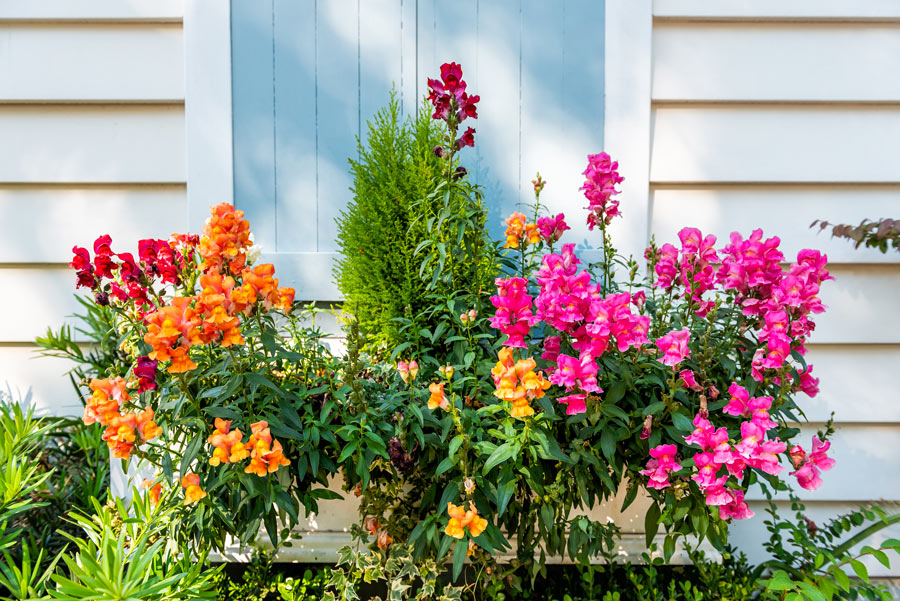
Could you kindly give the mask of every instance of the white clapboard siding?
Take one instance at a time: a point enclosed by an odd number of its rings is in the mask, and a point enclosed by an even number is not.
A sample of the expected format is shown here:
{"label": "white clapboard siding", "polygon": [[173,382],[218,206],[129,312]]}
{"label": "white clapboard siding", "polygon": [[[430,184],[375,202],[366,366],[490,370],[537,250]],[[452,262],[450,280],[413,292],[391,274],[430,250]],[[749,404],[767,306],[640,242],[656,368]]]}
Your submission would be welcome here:
{"label": "white clapboard siding", "polygon": [[0,20],[29,21],[166,21],[180,22],[184,12],[184,0],[0,0]]}
{"label": "white clapboard siding", "polygon": [[30,396],[30,400],[40,414],[64,415],[77,415],[81,413],[82,406],[67,374],[74,364],[64,359],[39,355],[34,345],[0,345],[0,393],[9,393],[14,401],[24,400]]}
{"label": "white clapboard siding", "polygon": [[5,263],[68,263],[72,257],[72,246],[77,245],[90,249],[95,238],[102,234],[110,234],[117,251],[130,252],[137,258],[136,240],[143,238],[165,238],[184,227],[185,203],[185,190],[182,184],[164,186],[146,185],[58,186],[24,185],[0,185],[0,215],[16,217],[0,219],[0,256]]}
{"label": "white clapboard siding", "polygon": [[[733,537],[740,538],[743,544],[741,550],[745,552],[751,562],[759,562],[767,559],[763,546],[769,535],[762,522],[769,517],[765,510],[769,507],[768,502],[754,502],[750,504],[756,516],[752,519],[735,523],[732,528]],[[825,525],[830,518],[847,514],[858,509],[860,504],[840,502],[829,502],[825,503],[807,503],[804,515],[821,527]],[[881,531],[865,542],[873,547],[889,538],[900,538],[900,524],[894,524]],[[886,568],[873,558],[867,558],[864,562],[872,576],[881,577],[897,575],[895,570]],[[780,515],[793,517],[796,512],[792,511],[790,503],[781,501],[775,503]],[[900,511],[899,506],[889,503],[872,503],[890,514]],[[891,554],[891,563],[896,564],[897,554]]]}
{"label": "white clapboard siding", "polygon": [[652,94],[655,101],[711,100],[718,101],[900,101],[900,78],[884,75],[900,72],[900,22],[845,24],[823,23],[733,23],[663,22],[654,26]]}
{"label": "white clapboard siding", "polygon": [[184,97],[184,78],[180,68],[184,61],[181,26],[177,24],[110,24],[82,23],[66,24],[0,23],[0,97],[5,102],[30,101],[138,101],[182,101]]}
{"label": "white clapboard siding", "polygon": [[800,393],[799,398],[808,419],[812,422],[824,423],[834,413],[835,420],[844,423],[862,422],[873,423],[900,423],[900,390],[895,382],[900,366],[900,344],[868,344],[846,345],[813,343],[809,345],[806,360],[814,366],[813,372],[820,380],[820,393],[811,400]]}
{"label": "white clapboard siding", "polygon": [[38,183],[61,182],[110,183],[185,182],[184,112],[181,106],[80,106],[0,105],[0,138],[4,142],[0,147],[0,182],[19,182]]}
{"label": "white clapboard siding", "polygon": [[706,104],[693,106],[658,106],[654,109],[650,177],[655,182],[900,182],[900,107],[854,105],[846,106],[727,106]]}
{"label": "white clapboard siding", "polygon": [[[650,230],[660,242],[676,239],[679,228],[692,225],[725,241],[730,232],[762,228],[767,235],[778,235],[789,260],[801,248],[819,248],[829,255],[829,268],[837,280],[824,283],[821,297],[829,309],[817,318],[807,357],[820,381],[820,392],[814,399],[798,396],[809,422],[798,442],[808,448],[811,434],[833,415],[837,429],[830,448],[837,462],[818,491],[796,490],[815,519],[852,508],[857,503],[900,500],[899,463],[895,452],[900,444],[900,393],[895,383],[900,364],[900,322],[895,317],[900,275],[897,254],[854,248],[852,243],[808,228],[814,219],[856,224],[865,219],[896,217],[900,211],[900,86],[892,75],[900,68],[900,3],[893,0],[856,2],[844,0],[653,0],[650,172]],[[755,560],[764,559],[764,514],[756,503],[757,517],[734,526],[732,541]],[[874,574],[883,577],[900,576],[900,565],[887,569],[873,564]]]}
{"label": "white clapboard siding", "polygon": [[655,17],[667,18],[716,19],[762,19],[787,20],[830,19],[844,21],[873,20],[891,20],[900,19],[900,5],[894,0],[792,0],[788,2],[781,0],[653,0],[653,13]]}
{"label": "white clapboard siding", "polygon": [[0,341],[22,343],[32,341],[38,336],[44,335],[48,327],[58,328],[64,323],[73,323],[69,316],[79,312],[80,306],[75,299],[75,274],[70,268],[61,266],[13,266],[5,265],[0,267],[0,290],[8,291],[0,301],[0,311],[5,317],[0,323]]}
{"label": "white clapboard siding", "polygon": [[830,263],[891,263],[900,261],[900,253],[885,254],[873,249],[857,248],[845,239],[831,238],[830,229],[809,228],[814,219],[826,220],[832,223],[859,223],[864,216],[873,219],[900,215],[900,185],[879,186],[863,185],[717,185],[689,186],[656,186],[651,191],[652,215],[651,230],[656,234],[658,243],[677,241],[677,232],[684,226],[698,227],[705,234],[716,234],[721,246],[727,243],[731,232],[737,231],[746,237],[753,229],[761,228],[767,237],[777,235],[781,240],[781,249],[788,260],[792,260],[800,249],[815,248],[827,254]]}

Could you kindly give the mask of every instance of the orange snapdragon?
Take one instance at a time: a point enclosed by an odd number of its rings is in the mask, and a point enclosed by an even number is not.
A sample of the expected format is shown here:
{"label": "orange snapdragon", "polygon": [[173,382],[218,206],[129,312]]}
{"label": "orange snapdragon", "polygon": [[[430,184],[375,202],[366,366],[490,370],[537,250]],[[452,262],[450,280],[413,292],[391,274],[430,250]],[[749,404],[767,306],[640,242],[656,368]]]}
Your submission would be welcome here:
{"label": "orange snapdragon", "polygon": [[242,441],[242,432],[238,429],[230,430],[231,422],[217,417],[214,422],[215,430],[213,434],[209,436],[208,441],[215,448],[209,461],[210,465],[217,466],[221,464],[236,463],[248,457],[250,453],[247,447]]}
{"label": "orange snapdragon", "polygon": [[499,359],[492,372],[496,387],[494,395],[503,400],[512,401],[510,415],[515,418],[530,416],[534,414],[534,410],[530,405],[530,401],[544,396],[545,392],[550,386],[550,382],[546,380],[541,372],[535,372],[536,363],[533,358],[522,359],[514,361],[512,348],[503,346],[498,355]]}
{"label": "orange snapdragon", "polygon": [[161,482],[153,485],[151,480],[147,479],[144,479],[143,484],[143,489],[149,489],[149,497],[151,502],[154,506],[158,505],[160,500],[161,494]]}
{"label": "orange snapdragon", "polygon": [[182,478],[181,483],[182,486],[185,490],[185,499],[184,504],[187,505],[193,504],[207,496],[207,494],[199,485],[200,481],[198,475],[194,473],[188,473]]}
{"label": "orange snapdragon", "polygon": [[163,306],[157,311],[144,316],[148,330],[143,340],[154,348],[148,356],[159,361],[172,361],[167,370],[170,373],[183,373],[197,368],[197,364],[192,361],[189,355],[189,350],[191,346],[203,343],[202,329],[202,318],[194,307],[190,307],[195,297],[174,297],[171,305]]}
{"label": "orange snapdragon", "polygon": [[477,537],[487,528],[487,520],[480,517],[474,504],[470,502],[468,511],[462,506],[457,506],[448,501],[448,513],[450,517],[449,521],[445,529],[445,534],[458,539],[462,539],[467,528],[473,537]]}
{"label": "orange snapdragon", "polygon": [[110,417],[102,437],[116,458],[128,459],[137,441],[145,442],[156,438],[162,431],[155,422],[153,409],[149,407],[138,413],[116,414]]}
{"label": "orange snapdragon", "polygon": [[533,223],[527,223],[527,219],[522,213],[514,212],[505,221],[507,228],[505,232],[506,240],[504,248],[518,248],[525,244],[535,244],[541,241],[541,236],[537,224]]}
{"label": "orange snapdragon", "polygon": [[127,383],[121,376],[111,379],[92,379],[89,386],[93,392],[86,400],[83,418],[83,422],[87,425],[98,423],[106,425],[112,417],[119,414],[119,410],[123,403],[132,400],[127,390]]}
{"label": "orange snapdragon", "polygon": [[449,402],[444,392],[444,382],[441,383],[433,383],[429,385],[430,398],[429,398],[427,407],[431,410],[433,410],[439,407],[445,410],[449,407]]}
{"label": "orange snapdragon", "polygon": [[232,273],[239,273],[244,267],[246,263],[246,251],[251,245],[249,223],[244,217],[244,212],[236,209],[228,203],[222,203],[211,208],[211,216],[207,221],[203,228],[198,251],[203,259],[202,267],[203,271],[215,270],[222,271],[226,265]]}
{"label": "orange snapdragon", "polygon": [[253,268],[244,270],[243,275],[243,281],[253,287],[262,306],[267,310],[274,307],[286,312],[290,310],[295,294],[295,289],[287,287],[278,287],[279,281],[274,276],[274,264],[260,264]]}
{"label": "orange snapdragon", "polygon": [[251,450],[250,455],[251,459],[250,464],[244,469],[245,473],[253,473],[262,477],[270,473],[277,471],[280,466],[290,465],[290,461],[283,455],[283,449],[280,442],[273,439],[266,421],[260,421],[251,425],[252,434],[249,439],[247,445]]}

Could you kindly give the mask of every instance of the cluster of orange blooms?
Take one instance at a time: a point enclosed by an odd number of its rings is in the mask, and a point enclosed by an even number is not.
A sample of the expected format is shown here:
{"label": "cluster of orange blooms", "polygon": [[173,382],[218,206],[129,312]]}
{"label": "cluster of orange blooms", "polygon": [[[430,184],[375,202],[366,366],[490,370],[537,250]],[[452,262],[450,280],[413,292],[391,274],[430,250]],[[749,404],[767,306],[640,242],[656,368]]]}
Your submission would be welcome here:
{"label": "cluster of orange blooms", "polygon": [[225,266],[229,267],[231,273],[240,273],[246,264],[247,250],[252,244],[249,223],[244,217],[244,212],[236,209],[228,203],[222,203],[211,208],[211,216],[207,221],[203,229],[203,233],[198,250],[203,260],[202,271],[223,271]]}
{"label": "cluster of orange blooms", "polygon": [[90,383],[91,395],[86,399],[83,420],[86,425],[98,423],[106,427],[102,437],[117,458],[128,459],[137,441],[145,442],[154,439],[162,432],[154,421],[154,410],[148,407],[139,412],[121,413],[121,406],[132,399],[127,390],[128,384],[122,377],[111,379],[93,379]]}
{"label": "cluster of orange blooms", "polygon": [[504,248],[518,248],[527,244],[535,244],[541,241],[541,236],[537,223],[527,223],[527,219],[524,214],[517,212],[513,212],[505,221],[507,228],[505,232],[506,240]]}
{"label": "cluster of orange blooms", "polygon": [[272,438],[267,421],[261,421],[251,424],[251,435],[246,443],[242,441],[243,435],[239,429],[230,430],[231,422],[217,417],[214,422],[215,431],[209,436],[208,441],[214,448],[212,456],[209,460],[210,465],[217,466],[221,464],[238,463],[250,456],[250,463],[244,469],[244,473],[252,473],[262,477],[278,470],[280,466],[290,465],[290,461],[284,456],[281,443]]}
{"label": "cluster of orange blooms", "polygon": [[[195,296],[176,297],[167,305],[144,317],[148,330],[143,340],[153,348],[149,358],[161,361],[172,361],[167,371],[171,373],[181,373],[198,368],[188,353],[191,347],[217,342],[226,347],[243,344],[244,340],[239,328],[239,314],[248,315],[257,302],[265,311],[274,308],[289,311],[296,293],[293,288],[279,287],[272,264],[262,264],[252,268],[246,267],[246,251],[252,243],[249,238],[249,223],[243,219],[243,212],[225,203],[212,207],[212,216],[205,225],[198,249],[203,259],[202,274],[199,278],[201,293]],[[233,275],[222,275],[226,267],[234,274],[239,274],[240,285]]]}
{"label": "cluster of orange blooms", "polygon": [[192,472],[187,474],[182,478],[181,483],[182,486],[185,490],[185,499],[184,504],[189,505],[197,502],[207,496],[207,494],[199,485],[200,480],[198,475]]}
{"label": "cluster of orange blooms", "polygon": [[430,410],[433,410],[439,407],[445,410],[447,410],[449,406],[449,401],[444,391],[444,382],[439,383],[433,383],[429,385],[430,396],[427,405]]}
{"label": "cluster of orange blooms", "polygon": [[530,401],[544,396],[546,391],[550,386],[550,382],[544,378],[542,372],[535,372],[536,363],[533,358],[514,360],[512,348],[504,347],[499,351],[499,360],[492,370],[492,374],[497,389],[493,394],[503,400],[512,401],[510,415],[515,418],[530,416],[534,414],[534,410],[530,405]]}
{"label": "cluster of orange blooms", "polygon": [[393,538],[383,529],[378,521],[376,517],[368,516],[365,521],[365,529],[372,535],[376,537],[376,542],[379,549],[384,550],[393,542]]}
{"label": "cluster of orange blooms", "polygon": [[477,537],[487,528],[487,520],[480,517],[474,504],[470,501],[468,510],[461,506],[457,506],[448,501],[448,513],[450,517],[449,521],[445,529],[445,534],[458,539],[462,539],[467,528],[472,537]]}

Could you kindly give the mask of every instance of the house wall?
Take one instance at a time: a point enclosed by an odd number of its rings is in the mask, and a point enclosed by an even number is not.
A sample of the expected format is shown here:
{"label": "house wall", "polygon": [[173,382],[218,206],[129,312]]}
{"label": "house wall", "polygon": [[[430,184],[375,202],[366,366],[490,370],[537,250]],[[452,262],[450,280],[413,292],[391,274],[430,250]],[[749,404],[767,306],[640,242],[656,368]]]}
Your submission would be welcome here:
{"label": "house wall", "polygon": [[[862,504],[900,501],[900,465],[894,453],[900,446],[900,395],[894,378],[900,366],[900,321],[896,309],[900,278],[900,255],[853,249],[852,244],[808,228],[814,219],[849,223],[900,215],[900,50],[900,4],[875,1],[720,2],[697,0],[654,0],[651,47],[651,133],[649,143],[649,230],[660,241],[674,239],[680,226],[693,225],[726,241],[729,233],[761,227],[767,235],[778,235],[789,260],[802,248],[818,248],[827,252],[834,281],[823,284],[822,297],[829,310],[818,319],[807,357],[821,381],[821,394],[807,403],[810,434],[834,413],[837,430],[832,449],[838,465],[823,476],[825,483],[817,492],[798,491],[816,521]],[[734,528],[735,541],[757,550],[766,533],[760,516]],[[873,561],[872,572],[884,576],[900,576],[900,561],[888,570]],[[880,538],[900,535],[900,527],[886,530]],[[762,515],[764,505],[758,499],[753,508]]]}
{"label": "house wall", "polygon": [[68,379],[62,376],[67,367],[60,360],[35,357],[33,339],[51,326],[57,328],[78,308],[73,298],[74,276],[67,266],[73,244],[89,247],[98,235],[109,232],[117,249],[136,251],[136,239],[151,236],[166,237],[185,228],[185,147],[182,6],[181,0],[0,0],[0,290],[0,390],[10,389],[15,399],[29,395],[40,409],[53,413],[77,412],[79,403]]}

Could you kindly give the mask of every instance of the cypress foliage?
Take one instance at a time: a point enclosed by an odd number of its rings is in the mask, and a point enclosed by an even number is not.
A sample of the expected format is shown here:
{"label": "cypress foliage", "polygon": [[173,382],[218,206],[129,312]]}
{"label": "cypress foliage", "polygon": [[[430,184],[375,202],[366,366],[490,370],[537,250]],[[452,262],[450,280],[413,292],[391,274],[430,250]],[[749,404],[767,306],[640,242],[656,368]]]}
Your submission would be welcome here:
{"label": "cypress foliage", "polygon": [[[433,217],[439,210],[431,197],[439,183],[446,178],[446,162],[434,155],[434,148],[443,142],[444,133],[425,107],[404,121],[397,98],[393,93],[388,104],[369,121],[365,145],[360,139],[358,159],[350,159],[353,199],[338,219],[339,258],[334,275],[348,307],[354,312],[366,350],[379,354],[394,348],[418,335],[403,321],[417,319],[434,301],[435,290],[431,283],[431,272],[422,273],[423,253],[415,251],[424,241],[435,237]],[[466,281],[467,286],[486,290],[493,276],[483,269],[485,282]],[[485,223],[482,206],[480,223]]]}

